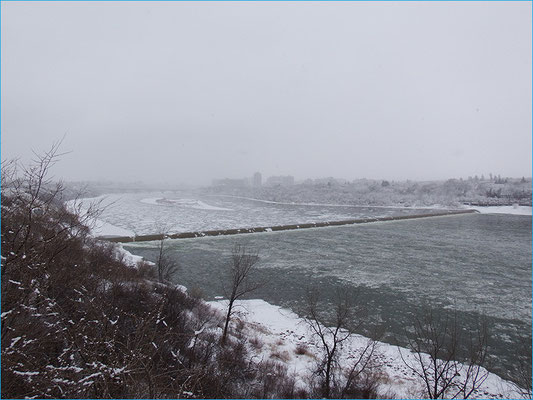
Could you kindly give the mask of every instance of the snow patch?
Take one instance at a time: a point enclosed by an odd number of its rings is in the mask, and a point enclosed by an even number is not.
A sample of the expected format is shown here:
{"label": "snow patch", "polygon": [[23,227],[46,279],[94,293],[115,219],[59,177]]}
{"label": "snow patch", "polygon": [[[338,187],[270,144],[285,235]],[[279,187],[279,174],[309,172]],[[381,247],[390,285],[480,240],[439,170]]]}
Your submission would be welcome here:
{"label": "snow patch", "polygon": [[532,207],[526,206],[512,205],[514,206],[469,206],[468,208],[476,210],[483,214],[504,214],[521,215],[532,216]]}
{"label": "snow patch", "polygon": [[[105,221],[98,219],[91,220],[91,234],[96,237],[131,236],[136,235],[131,231],[111,224]],[[67,201],[65,205],[68,210],[74,213],[78,212],[82,213],[87,212],[92,204],[98,204],[106,199],[106,196],[98,196],[100,197],[79,199]],[[102,208],[108,207],[112,204],[102,204]]]}
{"label": "snow patch", "polygon": [[39,375],[40,373],[36,371],[36,372],[25,371],[21,371],[13,370],[13,373],[18,374],[16,375],[29,376]]}
{"label": "snow patch", "polygon": [[176,205],[182,207],[188,208],[205,210],[226,211],[233,211],[232,209],[214,206],[208,204],[200,200],[192,199],[171,199],[163,198],[157,197],[159,198],[148,198],[142,199],[139,201],[146,204],[155,205]]}
{"label": "snow patch", "polygon": [[[245,320],[250,326],[256,328],[247,333],[250,337],[254,336],[264,344],[259,351],[259,359],[277,358],[282,355],[289,370],[295,373],[297,384],[305,388],[309,372],[314,369],[321,350],[320,346],[309,330],[306,322],[291,310],[270,304],[263,300],[242,300],[235,303],[237,317]],[[392,392],[395,398],[411,398],[416,397],[421,393],[423,383],[414,379],[400,357],[400,350],[405,359],[416,357],[407,349],[378,341],[376,360],[382,365],[381,370],[383,375],[378,387],[378,394],[389,397]],[[489,373],[488,378],[471,398],[524,398],[514,384],[501,378],[495,374]],[[369,339],[360,335],[353,335],[343,348],[343,358],[340,362],[348,366],[351,357],[367,345]],[[227,300],[207,302],[214,308],[222,312],[226,310]],[[298,355],[296,350],[297,346],[304,346],[308,350],[307,354]]]}
{"label": "snow patch", "polygon": [[159,205],[158,200],[162,199],[157,197],[155,198],[148,198],[142,199],[139,201],[146,204],[155,205]]}
{"label": "snow patch", "polygon": [[100,220],[95,220],[94,226],[91,230],[93,236],[107,237],[120,236],[135,236],[134,232],[120,227],[115,226],[107,222]]}
{"label": "snow patch", "polygon": [[117,243],[116,246],[116,250],[118,254],[118,257],[122,259],[128,266],[137,267],[139,263],[143,261],[143,257],[135,255],[131,253],[124,249],[121,243]]}
{"label": "snow patch", "polygon": [[11,348],[22,338],[20,337],[17,337],[13,338],[9,347]]}
{"label": "snow patch", "polygon": [[207,204],[201,201],[197,201],[196,205],[195,205],[191,207],[196,209],[211,210],[228,211],[232,211],[231,209],[213,206]]}

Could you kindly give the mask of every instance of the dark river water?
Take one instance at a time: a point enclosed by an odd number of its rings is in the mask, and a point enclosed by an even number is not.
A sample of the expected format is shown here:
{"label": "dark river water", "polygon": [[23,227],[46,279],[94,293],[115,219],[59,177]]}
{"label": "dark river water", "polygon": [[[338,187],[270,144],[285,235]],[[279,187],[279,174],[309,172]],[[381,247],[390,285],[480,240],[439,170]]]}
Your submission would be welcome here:
{"label": "dark river water", "polygon": [[[224,294],[223,286],[233,247],[237,242],[260,254],[255,279],[266,283],[247,298],[257,298],[301,312],[307,289],[316,288],[320,291],[323,307],[327,308],[340,290],[347,292],[365,313],[359,332],[370,336],[377,330],[384,332],[383,341],[404,346],[415,317],[430,308],[437,316],[455,311],[459,324],[466,333],[474,331],[482,318],[487,321],[490,334],[489,369],[507,377],[512,376],[517,354],[523,350],[523,338],[531,335],[532,274],[531,243],[531,216],[472,214],[337,227],[167,241],[168,251],[181,268],[174,281],[190,288],[199,288],[207,300]],[[127,250],[152,261],[156,259],[155,242],[123,245]]]}

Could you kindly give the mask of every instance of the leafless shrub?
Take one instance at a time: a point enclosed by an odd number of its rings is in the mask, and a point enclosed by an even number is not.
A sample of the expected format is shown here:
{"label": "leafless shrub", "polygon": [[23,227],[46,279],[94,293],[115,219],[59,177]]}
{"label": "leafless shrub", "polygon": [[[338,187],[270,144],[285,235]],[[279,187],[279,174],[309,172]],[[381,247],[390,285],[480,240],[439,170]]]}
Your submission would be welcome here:
{"label": "leafless shrub", "polygon": [[156,279],[157,279],[157,272],[153,264],[144,261],[139,263],[138,262],[137,269],[140,277],[151,280]]}
{"label": "leafless shrub", "polygon": [[356,375],[350,370],[346,375],[346,383],[343,388],[341,398],[350,398],[365,399],[378,398],[377,392],[379,380],[379,376],[372,372],[368,373],[360,373]]}
{"label": "leafless shrub", "polygon": [[301,343],[300,343],[296,346],[295,350],[295,354],[300,355],[310,355],[309,349],[308,348],[305,344]]}
{"label": "leafless shrub", "polygon": [[155,264],[159,281],[160,282],[170,282],[175,276],[179,268],[176,262],[169,254],[168,245],[167,247],[166,240],[167,240],[165,232],[162,232],[163,238],[158,242],[157,249],[157,256]]}
{"label": "leafless shrub", "polygon": [[[171,287],[151,284],[145,280],[148,274],[142,265],[139,269],[129,267],[116,258],[116,252],[112,246],[91,239],[86,223],[92,222],[98,213],[97,209],[83,209],[78,205],[68,209],[63,205],[63,189],[61,184],[54,184],[47,174],[59,155],[55,145],[51,151],[36,157],[35,164],[20,168],[16,162],[2,164],[2,290],[2,398],[36,397],[174,397],[185,383],[200,375],[187,368],[185,355],[195,332],[187,325],[188,311],[196,307],[196,300]],[[212,354],[201,361],[210,362],[215,358]]]}
{"label": "leafless shrub", "polygon": [[340,393],[340,397],[345,398],[351,398],[355,397],[366,398],[372,398],[377,396],[377,388],[379,364],[374,358],[378,342],[369,338],[364,346],[356,350],[356,353],[352,355],[350,367],[344,371],[345,380]]}
{"label": "leafless shrub", "polygon": [[253,336],[249,341],[252,346],[257,350],[261,350],[263,348],[264,344],[264,342],[257,336]]}
{"label": "leafless shrub", "polygon": [[343,347],[346,341],[350,339],[354,325],[358,326],[361,324],[360,317],[361,313],[356,309],[347,293],[340,292],[333,307],[333,326],[329,327],[328,320],[318,308],[318,291],[309,290],[307,296],[306,321],[314,335],[318,338],[322,353],[315,373],[319,380],[319,386],[320,396],[326,398],[346,396],[358,383],[368,370],[376,347],[376,341],[370,340],[364,348],[359,350],[359,354],[348,368],[344,378],[342,377],[343,371],[339,364],[340,356],[343,351]]}
{"label": "leafless shrub", "polygon": [[247,294],[259,288],[262,284],[255,282],[251,282],[250,278],[254,270],[254,267],[259,259],[257,254],[248,252],[245,246],[236,244],[232,250],[232,262],[230,266],[229,275],[230,285],[229,290],[224,289],[227,293],[228,305],[222,338],[222,343],[225,343],[228,331],[229,324],[232,316],[235,301]]}
{"label": "leafless shrub", "polygon": [[257,366],[255,380],[258,382],[250,393],[250,397],[261,398],[305,398],[306,396],[302,393],[297,393],[295,390],[295,382],[294,378],[289,376],[287,371],[287,367],[275,361],[270,360],[261,362]]}
{"label": "leafless shrub", "polygon": [[[136,268],[129,267],[117,258],[113,245],[99,242],[91,238],[88,225],[98,216],[98,207],[87,209],[76,203],[68,209],[63,205],[63,185],[54,183],[47,174],[59,155],[56,144],[52,150],[36,158],[36,163],[26,168],[15,162],[2,163],[1,222],[1,285],[2,293],[1,312],[1,369],[2,377],[1,398],[172,398],[285,397],[292,398],[300,395],[294,389],[294,381],[278,363],[265,363],[252,359],[247,352],[246,327],[241,323],[241,341],[234,337],[221,347],[218,327],[223,317],[196,298],[172,286],[153,280],[165,281],[170,276],[143,262]],[[258,257],[247,252],[241,247],[235,247],[233,254],[234,290],[230,297],[233,301],[258,286],[247,279]],[[231,306],[226,319],[226,331],[232,311]],[[163,242],[160,252],[165,253],[167,245]]]}
{"label": "leafless shrub", "polygon": [[414,362],[406,359],[400,349],[400,355],[405,365],[417,376],[423,381],[426,397],[434,399],[449,397],[455,398],[460,395],[465,399],[471,396],[487,378],[488,372],[480,366],[486,360],[488,333],[486,324],[482,323],[477,332],[470,334],[468,351],[463,357],[466,362],[465,366],[457,360],[463,356],[459,346],[460,338],[460,330],[458,326],[456,312],[437,318],[431,310],[426,310],[422,317],[416,317],[414,324],[414,335],[409,341],[409,347],[414,357]]}
{"label": "leafless shrub", "polygon": [[271,353],[270,357],[274,359],[276,359],[286,363],[287,362],[291,359],[291,357],[288,351],[284,350],[285,351],[279,351],[279,350]]}

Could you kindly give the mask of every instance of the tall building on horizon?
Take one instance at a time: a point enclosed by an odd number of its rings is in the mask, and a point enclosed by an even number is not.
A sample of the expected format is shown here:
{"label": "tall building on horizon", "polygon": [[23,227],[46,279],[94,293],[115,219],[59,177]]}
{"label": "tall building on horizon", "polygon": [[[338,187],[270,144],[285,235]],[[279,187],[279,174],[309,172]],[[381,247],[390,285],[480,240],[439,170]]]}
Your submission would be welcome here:
{"label": "tall building on horizon", "polygon": [[255,172],[253,176],[252,182],[252,186],[255,187],[261,187],[262,185],[262,176],[260,172]]}

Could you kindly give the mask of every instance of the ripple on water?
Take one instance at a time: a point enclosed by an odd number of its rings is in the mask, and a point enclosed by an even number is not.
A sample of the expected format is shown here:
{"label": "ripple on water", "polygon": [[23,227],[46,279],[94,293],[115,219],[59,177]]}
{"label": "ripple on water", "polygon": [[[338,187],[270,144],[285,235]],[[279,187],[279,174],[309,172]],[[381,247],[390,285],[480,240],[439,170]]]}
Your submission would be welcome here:
{"label": "ripple on water", "polygon": [[[169,246],[182,268],[179,279],[182,284],[202,287],[207,296],[221,295],[221,273],[229,259],[233,244],[238,242],[258,251],[260,256],[258,275],[270,283],[255,294],[268,301],[295,309],[299,308],[307,286],[319,286],[326,296],[333,296],[340,287],[360,293],[358,299],[369,306],[370,319],[385,324],[388,337],[400,337],[423,303],[438,309],[455,309],[460,311],[463,319],[472,325],[482,313],[490,319],[493,338],[491,353],[504,369],[512,365],[512,348],[518,346],[519,335],[531,333],[531,218],[524,216],[500,215],[461,215],[448,217],[281,232],[170,241]],[[148,242],[124,246],[140,255],[155,259],[155,252]]]}

